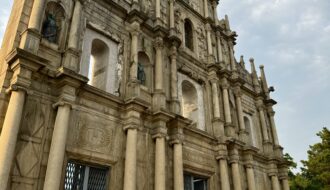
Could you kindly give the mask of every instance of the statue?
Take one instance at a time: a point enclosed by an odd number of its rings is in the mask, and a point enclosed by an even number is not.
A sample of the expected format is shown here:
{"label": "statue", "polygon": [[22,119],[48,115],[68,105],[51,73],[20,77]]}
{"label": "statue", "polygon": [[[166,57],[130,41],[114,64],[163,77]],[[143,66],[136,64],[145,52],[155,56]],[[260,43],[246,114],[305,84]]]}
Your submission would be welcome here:
{"label": "statue", "polygon": [[49,42],[56,43],[57,41],[57,30],[58,28],[56,24],[56,20],[54,15],[49,13],[48,13],[46,17],[46,19],[43,24],[42,33],[43,37],[49,41]]}
{"label": "statue", "polygon": [[144,70],[144,66],[142,64],[138,63],[138,71],[137,75],[138,75],[137,77],[139,81],[140,81],[142,85],[145,85],[146,79],[146,75]]}

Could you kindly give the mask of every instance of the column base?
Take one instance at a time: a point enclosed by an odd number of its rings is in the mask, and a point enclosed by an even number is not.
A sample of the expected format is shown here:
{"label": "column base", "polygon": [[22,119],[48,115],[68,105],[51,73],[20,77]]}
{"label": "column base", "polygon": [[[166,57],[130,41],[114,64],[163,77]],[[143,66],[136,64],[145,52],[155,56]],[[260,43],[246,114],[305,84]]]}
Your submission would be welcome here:
{"label": "column base", "polygon": [[275,157],[279,158],[283,158],[283,148],[281,146],[277,145],[274,146]]}
{"label": "column base", "polygon": [[19,46],[20,48],[32,53],[37,54],[38,50],[39,50],[40,40],[42,36],[41,35],[38,31],[30,29],[26,29],[22,34],[20,44]]}
{"label": "column base", "polygon": [[76,72],[79,72],[79,61],[80,63],[79,56],[79,52],[73,49],[68,49],[65,54],[64,59],[64,67]]}
{"label": "column base", "polygon": [[215,63],[215,57],[213,55],[209,55],[207,58],[207,61],[209,65],[211,65]]}

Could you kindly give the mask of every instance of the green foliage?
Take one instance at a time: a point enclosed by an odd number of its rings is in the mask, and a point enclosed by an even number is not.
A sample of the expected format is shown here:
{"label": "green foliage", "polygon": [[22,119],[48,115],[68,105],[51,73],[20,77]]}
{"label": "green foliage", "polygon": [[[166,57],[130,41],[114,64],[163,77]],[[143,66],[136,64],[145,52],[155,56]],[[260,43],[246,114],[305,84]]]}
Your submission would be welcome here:
{"label": "green foliage", "polygon": [[290,172],[289,170],[290,186],[291,190],[330,190],[330,132],[328,128],[324,128],[316,135],[320,137],[321,141],[320,143],[317,143],[311,146],[307,153],[308,153],[308,160],[304,161],[301,161],[304,167],[302,168],[300,173],[294,174],[291,170],[297,166],[290,155],[288,153],[283,157],[288,161]]}

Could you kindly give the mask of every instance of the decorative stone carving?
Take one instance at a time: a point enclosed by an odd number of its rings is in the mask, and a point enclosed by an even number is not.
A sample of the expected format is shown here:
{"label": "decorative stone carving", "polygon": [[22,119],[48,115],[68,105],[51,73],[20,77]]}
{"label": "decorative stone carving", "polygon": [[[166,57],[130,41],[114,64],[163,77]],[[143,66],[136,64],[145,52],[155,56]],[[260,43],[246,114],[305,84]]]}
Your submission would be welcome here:
{"label": "decorative stone carving", "polygon": [[183,21],[182,16],[181,10],[178,7],[175,11],[174,15],[175,21],[175,31],[178,35],[182,35],[182,27],[181,29]]}
{"label": "decorative stone carving", "polygon": [[202,61],[206,61],[207,53],[206,35],[206,33],[204,27],[203,28],[202,24],[198,24],[196,32],[197,36],[197,42],[199,55],[199,59],[204,60]]}

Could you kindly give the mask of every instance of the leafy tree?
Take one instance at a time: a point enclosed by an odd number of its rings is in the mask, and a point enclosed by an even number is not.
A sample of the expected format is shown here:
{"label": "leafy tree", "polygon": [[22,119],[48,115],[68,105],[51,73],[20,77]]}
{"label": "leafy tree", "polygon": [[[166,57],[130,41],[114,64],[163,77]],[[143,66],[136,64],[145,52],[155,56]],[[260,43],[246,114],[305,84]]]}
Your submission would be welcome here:
{"label": "leafy tree", "polygon": [[317,135],[322,141],[311,146],[307,153],[308,153],[308,160],[302,162],[303,166],[300,173],[294,174],[291,170],[297,166],[289,154],[285,154],[284,157],[289,163],[289,172],[290,186],[291,190],[330,190],[330,132],[328,128],[323,128]]}

